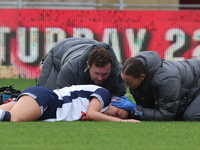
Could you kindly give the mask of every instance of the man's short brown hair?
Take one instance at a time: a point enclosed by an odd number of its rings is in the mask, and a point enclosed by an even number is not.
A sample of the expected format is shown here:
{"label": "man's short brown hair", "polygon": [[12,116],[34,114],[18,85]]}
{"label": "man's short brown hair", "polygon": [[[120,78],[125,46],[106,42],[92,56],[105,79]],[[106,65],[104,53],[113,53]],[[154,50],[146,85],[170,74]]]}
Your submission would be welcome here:
{"label": "man's short brown hair", "polygon": [[89,56],[88,61],[88,62],[91,67],[93,64],[97,67],[104,67],[110,63],[112,67],[114,62],[111,52],[103,47],[98,47],[94,49],[93,49]]}

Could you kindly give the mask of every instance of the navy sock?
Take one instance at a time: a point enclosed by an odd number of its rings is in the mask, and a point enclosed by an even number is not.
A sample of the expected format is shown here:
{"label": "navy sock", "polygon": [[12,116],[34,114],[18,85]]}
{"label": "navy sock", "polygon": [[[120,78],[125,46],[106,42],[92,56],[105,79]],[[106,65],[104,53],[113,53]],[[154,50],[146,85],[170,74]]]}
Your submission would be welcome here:
{"label": "navy sock", "polygon": [[10,122],[11,116],[10,112],[6,111],[0,109],[0,119],[1,121],[5,121]]}
{"label": "navy sock", "polygon": [[5,110],[5,114],[2,121],[10,122],[11,116],[10,112],[6,111]]}

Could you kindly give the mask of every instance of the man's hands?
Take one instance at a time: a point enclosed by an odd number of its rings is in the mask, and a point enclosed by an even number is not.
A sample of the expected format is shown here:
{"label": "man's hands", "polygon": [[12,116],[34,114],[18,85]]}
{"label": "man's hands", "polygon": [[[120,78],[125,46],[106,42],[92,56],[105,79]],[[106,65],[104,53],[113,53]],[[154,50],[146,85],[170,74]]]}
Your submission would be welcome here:
{"label": "man's hands", "polygon": [[113,99],[119,99],[115,101],[111,101],[112,105],[116,107],[125,109],[126,110],[135,112],[135,109],[137,105],[132,102],[131,101],[130,99],[125,96],[121,96],[123,97],[113,97]]}

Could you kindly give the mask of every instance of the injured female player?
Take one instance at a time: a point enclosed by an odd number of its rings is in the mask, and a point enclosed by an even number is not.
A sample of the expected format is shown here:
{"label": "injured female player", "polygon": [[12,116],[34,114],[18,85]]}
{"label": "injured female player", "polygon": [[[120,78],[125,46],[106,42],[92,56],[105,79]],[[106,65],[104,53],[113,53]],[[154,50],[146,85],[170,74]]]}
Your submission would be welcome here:
{"label": "injured female player", "polygon": [[30,121],[44,120],[45,121],[74,121],[78,120],[85,121],[87,120],[92,121],[104,121],[127,122],[141,122],[133,119],[127,119],[129,114],[126,110],[119,108],[114,107],[110,104],[111,100],[111,94],[105,89],[99,86],[93,85],[75,85],[70,87],[65,87],[61,89],[52,90],[48,88],[40,86],[35,86],[27,88],[19,95],[14,102],[7,103],[0,106],[0,120],[3,121],[13,122]]}

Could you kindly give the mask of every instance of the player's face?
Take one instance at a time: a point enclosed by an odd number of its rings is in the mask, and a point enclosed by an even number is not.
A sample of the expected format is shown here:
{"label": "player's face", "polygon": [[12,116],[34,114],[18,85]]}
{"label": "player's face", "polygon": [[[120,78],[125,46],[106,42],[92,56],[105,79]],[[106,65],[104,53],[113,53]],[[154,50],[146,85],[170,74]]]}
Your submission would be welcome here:
{"label": "player's face", "polygon": [[133,77],[135,76],[126,75],[122,73],[121,74],[122,79],[125,81],[125,87],[128,87],[132,89],[137,89],[143,82],[145,78],[145,74],[143,74],[138,78]]}
{"label": "player's face", "polygon": [[94,84],[99,85],[103,84],[103,83],[108,77],[111,71],[111,65],[110,63],[104,67],[96,67],[94,64],[91,66],[88,65],[90,75],[91,79],[94,83]]}
{"label": "player's face", "polygon": [[127,119],[129,114],[128,111],[125,110],[121,108],[118,108],[114,106],[110,105],[107,110],[102,113],[109,116],[120,118],[123,119]]}

